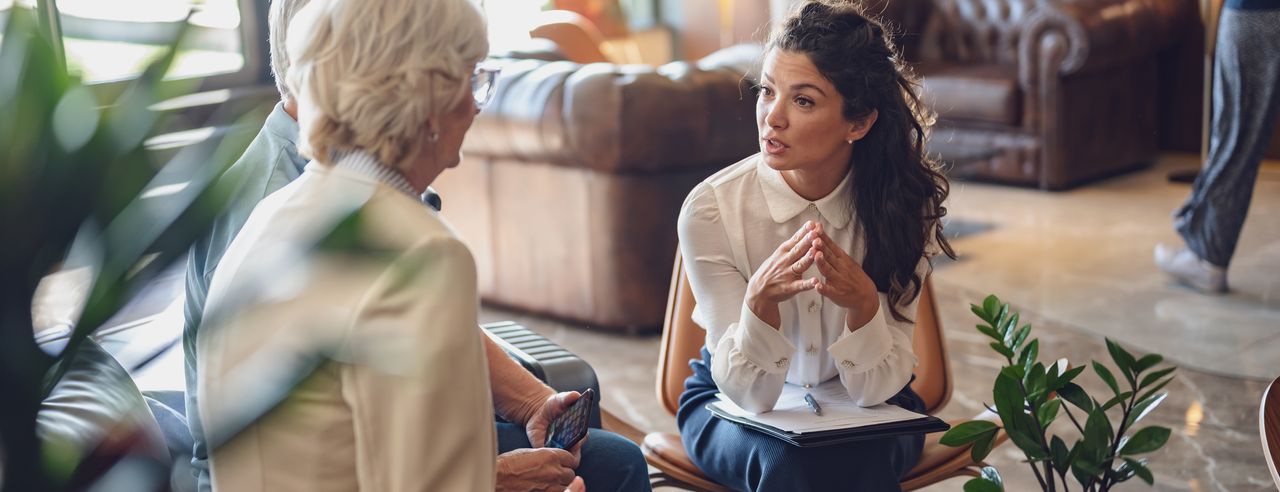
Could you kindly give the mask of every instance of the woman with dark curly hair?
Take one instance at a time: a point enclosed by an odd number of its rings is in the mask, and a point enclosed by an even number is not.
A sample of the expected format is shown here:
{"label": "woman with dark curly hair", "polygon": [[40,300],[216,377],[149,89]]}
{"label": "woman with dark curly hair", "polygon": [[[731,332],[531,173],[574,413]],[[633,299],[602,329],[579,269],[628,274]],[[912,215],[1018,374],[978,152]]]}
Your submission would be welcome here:
{"label": "woman with dark curly hair", "polygon": [[785,384],[814,387],[825,383],[863,407],[888,403],[921,413],[924,402],[908,387],[917,360],[911,349],[916,303],[935,254],[954,256],[940,226],[949,185],[923,150],[926,130],[932,119],[919,99],[917,82],[904,65],[884,27],[853,4],[813,1],[801,5],[771,36],[764,55],[758,90],[757,120],[761,152],[724,169],[695,188],[684,202],[679,221],[680,244],[697,306],[694,319],[706,329],[706,345],[681,398],[678,421],[689,456],[708,475],[722,484],[742,490],[899,490],[899,479],[917,463],[923,446],[923,435],[906,435],[817,448],[799,448],[711,416],[705,406],[719,392],[749,412],[773,410]]}

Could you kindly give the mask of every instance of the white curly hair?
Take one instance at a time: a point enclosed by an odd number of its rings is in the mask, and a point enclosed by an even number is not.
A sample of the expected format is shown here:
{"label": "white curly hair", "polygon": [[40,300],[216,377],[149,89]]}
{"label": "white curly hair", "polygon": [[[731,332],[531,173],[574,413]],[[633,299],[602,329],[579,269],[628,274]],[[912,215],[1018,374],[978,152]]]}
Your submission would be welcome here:
{"label": "white curly hair", "polygon": [[286,51],[293,64],[286,77],[288,89],[297,97],[300,131],[299,152],[328,165],[332,151],[355,149],[367,151],[384,164],[407,171],[428,119],[443,114],[469,95],[470,69],[487,55],[488,45],[485,20],[478,7],[468,0],[313,0],[295,15],[287,36]]}

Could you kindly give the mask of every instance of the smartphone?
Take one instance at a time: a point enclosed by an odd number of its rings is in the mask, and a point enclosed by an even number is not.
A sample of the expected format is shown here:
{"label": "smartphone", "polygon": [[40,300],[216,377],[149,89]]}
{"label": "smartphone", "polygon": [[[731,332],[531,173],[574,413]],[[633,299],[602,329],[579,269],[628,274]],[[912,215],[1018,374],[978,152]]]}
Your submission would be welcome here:
{"label": "smartphone", "polygon": [[580,393],[580,398],[576,401],[549,426],[546,446],[556,448],[568,450],[578,443],[588,432],[588,419],[596,395],[593,389],[589,388]]}

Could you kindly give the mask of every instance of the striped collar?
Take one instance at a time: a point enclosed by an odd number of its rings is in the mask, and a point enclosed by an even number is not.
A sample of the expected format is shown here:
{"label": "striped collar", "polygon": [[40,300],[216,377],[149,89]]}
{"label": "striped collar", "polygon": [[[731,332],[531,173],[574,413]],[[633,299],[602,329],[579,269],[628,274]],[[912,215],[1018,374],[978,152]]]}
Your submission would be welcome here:
{"label": "striped collar", "polygon": [[418,201],[422,201],[422,194],[416,191],[401,172],[381,163],[373,156],[362,150],[345,150],[334,152],[332,161],[335,168],[342,169],[373,178],[378,181],[407,195]]}

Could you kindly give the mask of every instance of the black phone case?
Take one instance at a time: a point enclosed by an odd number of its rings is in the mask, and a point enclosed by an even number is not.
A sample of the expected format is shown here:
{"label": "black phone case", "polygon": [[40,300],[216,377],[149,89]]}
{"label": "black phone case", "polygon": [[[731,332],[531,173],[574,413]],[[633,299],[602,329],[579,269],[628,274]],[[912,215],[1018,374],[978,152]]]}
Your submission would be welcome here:
{"label": "black phone case", "polygon": [[595,396],[595,392],[589,389],[580,395],[580,397],[568,410],[553,422],[548,430],[549,437],[546,446],[562,449],[568,449],[577,444],[587,433],[589,416]]}

